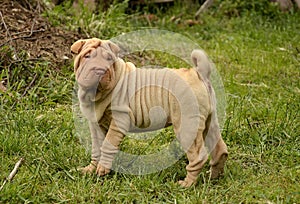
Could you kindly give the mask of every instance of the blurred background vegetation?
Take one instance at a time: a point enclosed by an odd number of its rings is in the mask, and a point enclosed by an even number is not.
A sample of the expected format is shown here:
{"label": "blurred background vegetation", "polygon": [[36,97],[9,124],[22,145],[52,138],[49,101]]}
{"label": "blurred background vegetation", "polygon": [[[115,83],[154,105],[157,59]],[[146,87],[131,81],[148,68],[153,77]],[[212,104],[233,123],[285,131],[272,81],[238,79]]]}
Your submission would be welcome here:
{"label": "blurred background vegetation", "polygon": [[[0,5],[0,172],[0,178],[5,179],[16,163],[22,157],[26,159],[12,183],[8,182],[0,193],[0,203],[189,203],[298,203],[300,199],[299,184],[300,136],[300,22],[299,1],[282,1],[275,3],[268,0],[216,0],[206,9],[196,16],[204,1],[189,0],[154,3],[150,1],[81,1],[17,0],[1,0]],[[191,188],[183,189],[176,185],[176,181],[185,176],[186,159],[182,158],[173,166],[156,174],[136,176],[115,173],[103,178],[82,175],[72,169],[89,163],[90,154],[81,143],[76,133],[73,115],[74,77],[70,47],[77,39],[94,37],[108,39],[124,33],[146,28],[154,28],[172,31],[180,34],[199,44],[210,56],[223,80],[227,98],[226,119],[222,134],[230,153],[224,178],[212,182],[208,177],[208,165],[204,167],[199,178],[199,183]],[[137,64],[147,61],[164,66],[180,67],[181,63],[164,54],[152,53],[133,53],[129,60]],[[169,141],[175,136],[170,129],[165,129],[151,145],[125,140],[122,146],[123,150],[141,152],[145,149],[155,151],[161,143]]]}

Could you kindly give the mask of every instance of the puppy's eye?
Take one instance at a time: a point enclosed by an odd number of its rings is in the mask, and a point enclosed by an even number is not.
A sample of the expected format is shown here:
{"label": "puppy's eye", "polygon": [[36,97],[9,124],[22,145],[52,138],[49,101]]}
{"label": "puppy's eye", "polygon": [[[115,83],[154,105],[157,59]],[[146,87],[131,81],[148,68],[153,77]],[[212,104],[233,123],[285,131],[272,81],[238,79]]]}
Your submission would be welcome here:
{"label": "puppy's eye", "polygon": [[104,58],[109,61],[113,60],[113,58],[111,54],[109,52],[105,51],[103,52],[102,53]]}
{"label": "puppy's eye", "polygon": [[90,54],[88,54],[83,57],[87,59],[91,57]]}
{"label": "puppy's eye", "polygon": [[106,59],[109,60],[109,61],[113,59],[111,55],[109,54],[108,54]]}

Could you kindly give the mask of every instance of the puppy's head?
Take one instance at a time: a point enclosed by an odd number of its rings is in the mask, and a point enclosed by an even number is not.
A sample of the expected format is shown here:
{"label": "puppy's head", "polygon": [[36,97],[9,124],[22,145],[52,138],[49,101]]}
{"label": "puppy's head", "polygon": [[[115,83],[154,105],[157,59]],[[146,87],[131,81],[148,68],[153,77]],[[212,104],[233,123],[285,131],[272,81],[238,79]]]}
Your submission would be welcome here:
{"label": "puppy's head", "polygon": [[95,38],[90,39],[76,41],[71,47],[71,52],[76,55],[74,62],[74,70],[77,82],[82,88],[89,89],[104,89],[108,88],[114,78],[114,63],[117,59],[120,48],[115,44],[110,41],[106,40],[102,40]]}

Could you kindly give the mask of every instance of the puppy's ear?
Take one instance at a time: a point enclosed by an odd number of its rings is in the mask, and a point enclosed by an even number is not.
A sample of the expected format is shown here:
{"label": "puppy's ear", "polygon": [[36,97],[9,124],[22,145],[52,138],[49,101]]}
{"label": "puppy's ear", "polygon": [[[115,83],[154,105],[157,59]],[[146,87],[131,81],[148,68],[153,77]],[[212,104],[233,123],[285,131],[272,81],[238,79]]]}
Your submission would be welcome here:
{"label": "puppy's ear", "polygon": [[74,43],[73,44],[71,47],[71,53],[74,54],[79,54],[82,48],[86,42],[86,40],[79,40]]}
{"label": "puppy's ear", "polygon": [[117,57],[118,55],[118,54],[120,51],[120,47],[116,44],[108,40],[103,40],[101,45],[102,45],[108,49],[110,49]]}
{"label": "puppy's ear", "polygon": [[117,56],[120,51],[120,47],[116,44],[110,41],[108,41],[108,44],[112,52]]}

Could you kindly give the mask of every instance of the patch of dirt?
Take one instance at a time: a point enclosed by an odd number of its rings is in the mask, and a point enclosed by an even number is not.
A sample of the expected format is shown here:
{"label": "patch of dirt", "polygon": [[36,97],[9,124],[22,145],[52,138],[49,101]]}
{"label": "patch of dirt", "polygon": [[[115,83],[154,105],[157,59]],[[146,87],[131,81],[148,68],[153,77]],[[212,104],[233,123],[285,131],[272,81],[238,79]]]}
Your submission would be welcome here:
{"label": "patch of dirt", "polygon": [[62,28],[52,26],[46,18],[41,15],[44,9],[43,5],[40,4],[38,0],[1,0],[0,5],[0,59],[11,60],[7,59],[7,54],[2,51],[8,47],[12,50],[13,56],[13,60],[23,60],[19,58],[25,55],[21,55],[22,52],[26,52],[28,59],[42,59],[51,62],[51,66],[57,69],[71,59],[70,46],[77,40],[81,38],[85,38],[85,36],[75,32],[67,31]]}

